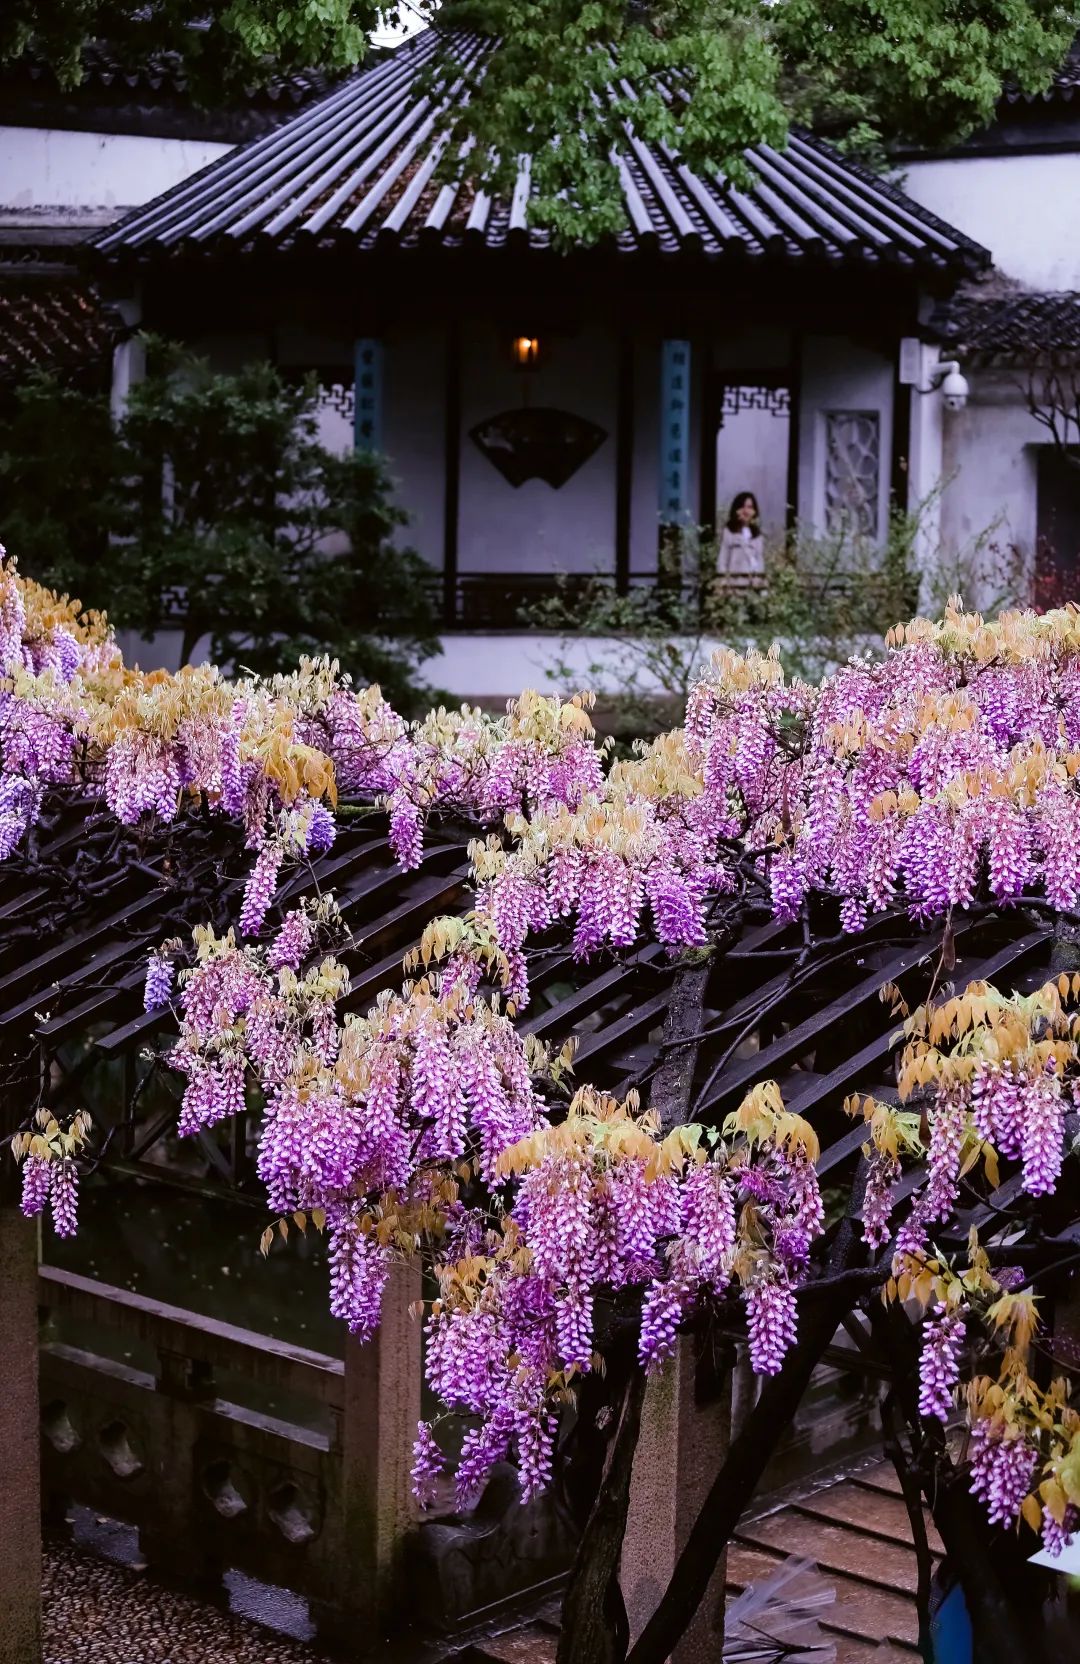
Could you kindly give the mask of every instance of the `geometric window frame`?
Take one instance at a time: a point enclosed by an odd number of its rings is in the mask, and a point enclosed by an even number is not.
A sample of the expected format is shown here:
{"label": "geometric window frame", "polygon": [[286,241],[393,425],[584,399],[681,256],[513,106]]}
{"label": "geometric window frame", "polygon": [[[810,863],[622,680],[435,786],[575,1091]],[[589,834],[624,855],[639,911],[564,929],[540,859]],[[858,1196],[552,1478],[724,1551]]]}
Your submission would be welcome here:
{"label": "geometric window frame", "polygon": [[735,383],[725,383],[722,390],[720,412],[721,421],[736,417],[744,411],[762,411],[778,418],[789,418],[791,413],[791,391],[790,386]]}
{"label": "geometric window frame", "polygon": [[879,509],[881,470],[881,415],[879,410],[849,410],[825,411],[825,526],[828,534],[849,534],[874,540],[879,535]]}

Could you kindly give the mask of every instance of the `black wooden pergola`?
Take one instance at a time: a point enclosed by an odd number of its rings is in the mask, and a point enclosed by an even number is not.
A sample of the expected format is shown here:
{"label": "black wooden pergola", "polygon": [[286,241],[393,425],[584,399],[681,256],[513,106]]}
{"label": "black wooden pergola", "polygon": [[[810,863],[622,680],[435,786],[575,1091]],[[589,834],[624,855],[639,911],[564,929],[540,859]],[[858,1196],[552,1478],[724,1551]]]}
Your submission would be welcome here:
{"label": "black wooden pergola", "polygon": [[[848,1093],[894,1096],[893,1051],[896,1024],[878,997],[883,983],[896,983],[914,1005],[931,989],[982,979],[1025,992],[1072,963],[1073,949],[1038,898],[1009,909],[983,907],[952,921],[943,951],[941,929],[921,930],[899,912],[879,917],[858,937],[842,935],[827,901],[806,924],[777,925],[751,885],[739,903],[717,902],[715,952],[674,963],[656,944],[576,964],[564,931],[554,931],[530,947],[532,1002],[518,1026],[555,1045],[576,1038],[575,1075],[619,1094],[634,1086],[670,1121],[695,1119],[718,1125],[757,1080],[776,1079],[787,1105],[809,1119],[821,1139],[820,1177],[839,1214],[859,1174],[866,1129],[843,1111]],[[148,1091],[155,1068],[146,1048],[167,1043],[168,1019],[141,1009],[146,956],[160,942],[206,920],[223,929],[236,918],[248,861],[232,828],[210,815],[193,813],[178,828],[122,829],[91,800],[51,805],[31,841],[0,866],[0,1053],[4,1075],[5,1134],[22,1124],[38,1102],[73,1111],[92,1087],[97,1120],[91,1163],[96,1173],[169,1184],[205,1197],[262,1199],[253,1168],[253,1131],[240,1120],[204,1134],[179,1167],[169,1152],[179,1091]],[[276,911],[309,892],[333,890],[352,936],[342,953],[351,975],[347,1008],[365,1011],[380,990],[401,984],[403,957],[433,916],[471,905],[466,826],[433,822],[420,868],[403,874],[390,851],[384,815],[369,804],[345,803],[337,843],[326,856],[288,875]],[[870,1383],[888,1380],[892,1367],[866,1324],[845,1311],[834,1319],[821,1359]],[[984,1223],[1019,1192],[1012,1178],[990,1199],[972,1187],[943,1244],[961,1247],[971,1223]],[[93,1287],[78,1278],[63,1298],[75,1313],[87,1306]],[[721,1317],[721,1332],[738,1339],[742,1318],[735,1308]],[[5,1427],[6,1447],[25,1452],[26,1428]],[[248,1353],[210,1338],[233,1367]],[[920,1177],[910,1171],[900,1190],[901,1207]],[[5,1420],[18,1414],[19,1393],[13,1392]],[[818,1321],[811,1284],[808,1322]]]}
{"label": "black wooden pergola", "polygon": [[[756,1080],[776,1079],[787,1105],[812,1121],[823,1145],[819,1171],[830,1185],[850,1182],[866,1134],[845,1115],[842,1102],[852,1091],[892,1094],[892,1025],[878,998],[887,981],[918,999],[930,987],[932,969],[957,986],[981,978],[1029,990],[1051,975],[1053,926],[1045,903],[976,910],[950,925],[951,965],[940,967],[940,929],[919,929],[900,911],[880,916],[859,936],[843,935],[823,905],[815,929],[774,923],[764,900],[741,904],[717,924],[721,939],[706,964],[677,964],[655,943],[581,963],[572,958],[566,932],[557,929],[530,947],[532,1002],[517,1026],[557,1046],[574,1037],[577,1076],[620,1094],[635,1085],[646,1095],[653,1077],[678,1063],[683,1116],[718,1126]],[[71,799],[46,816],[31,845],[0,865],[0,1052],[7,1074],[23,1078],[11,1111],[20,1121],[37,1098],[61,1110],[77,1108],[88,1072],[105,1064],[124,1067],[115,1120],[98,1129],[100,1166],[161,1178],[163,1169],[146,1154],[170,1129],[169,1116],[140,1109],[139,1057],[169,1024],[141,1007],[147,955],[162,942],[207,921],[224,930],[237,916],[248,860],[230,828],[207,814],[152,832],[121,828],[89,800]],[[341,805],[342,829],[331,852],[287,875],[270,922],[306,894],[334,892],[350,935],[341,953],[352,982],[342,1009],[365,1011],[380,990],[401,985],[403,959],[432,917],[471,906],[467,826],[432,822],[420,868],[406,874],[394,861],[382,812],[356,801]],[[246,1128],[235,1127],[227,1150],[206,1133],[202,1139],[207,1184],[252,1190]]]}

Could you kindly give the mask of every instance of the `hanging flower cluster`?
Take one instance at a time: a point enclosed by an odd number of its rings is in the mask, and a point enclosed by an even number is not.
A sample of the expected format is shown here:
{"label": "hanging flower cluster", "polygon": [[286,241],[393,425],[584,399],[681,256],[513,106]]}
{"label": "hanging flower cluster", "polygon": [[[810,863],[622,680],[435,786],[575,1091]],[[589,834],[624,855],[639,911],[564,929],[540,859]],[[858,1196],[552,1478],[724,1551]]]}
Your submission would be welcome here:
{"label": "hanging flower cluster", "polygon": [[[1021,1517],[1035,1531],[1041,1531],[1044,1549],[1056,1557],[1080,1524],[1080,1414],[1069,1405],[1069,1383],[1061,1376],[1041,1388],[1028,1372],[1032,1343],[1039,1326],[1036,1297],[1017,1285],[1023,1277],[1012,1268],[991,1269],[989,1257],[972,1231],[966,1267],[956,1267],[934,1255],[899,1255],[885,1291],[886,1300],[900,1300],[913,1317],[923,1313],[919,1405],[921,1414],[947,1423],[959,1407],[965,1413],[969,1429],[970,1490],[986,1509],[990,1522],[1012,1528]],[[1001,1356],[995,1376],[977,1373],[970,1367],[979,1354]]]}
{"label": "hanging flower cluster", "polygon": [[59,1237],[74,1237],[77,1227],[78,1199],[78,1170],[75,1157],[86,1145],[91,1128],[91,1118],[85,1110],[77,1111],[64,1129],[48,1107],[36,1111],[30,1128],[15,1135],[11,1146],[14,1159],[22,1165],[21,1210],[28,1217],[40,1216],[48,1202],[55,1231]]}
{"label": "hanging flower cluster", "polygon": [[[181,1034],[170,1061],[188,1077],[178,1124],[185,1134],[209,1127],[244,1108],[246,1085],[257,1085],[265,1103],[257,1164],[273,1208],[281,1214],[319,1211],[330,1233],[334,1308],[358,1333],[371,1333],[395,1240],[414,1248],[419,1227],[408,1223],[418,1208],[432,1230],[439,1221],[431,1212],[432,1170],[451,1172],[461,1159],[492,1182],[501,1152],[534,1129],[545,1113],[536,1081],[565,1067],[568,1059],[550,1060],[538,1042],[521,1038],[497,1004],[473,1000],[467,986],[435,976],[406,984],[400,995],[385,991],[366,1017],[349,1015],[339,1024],[334,1007],[348,989],[348,976],[338,959],[319,953],[320,945],[339,938],[342,926],[330,897],[290,912],[269,944],[240,944],[232,930],[221,938],[205,928],[195,931],[196,963],[180,976]],[[390,1216],[398,1222],[392,1230],[375,1226]]]}
{"label": "hanging flower cluster", "polygon": [[941,622],[897,627],[883,661],[856,660],[815,686],[787,683],[776,655],[717,653],[690,694],[684,725],[606,772],[584,694],[566,702],[526,692],[498,719],[464,706],[407,726],[373,687],[357,693],[330,661],[305,661],[294,675],[230,682],[209,666],[146,675],[125,666],[103,621],[27,582],[6,561],[0,568],[0,855],[14,847],[38,811],[45,787],[80,780],[99,783],[119,820],[174,819],[188,800],[243,820],[247,845],[259,856],[241,923],[257,934],[283,863],[328,841],[325,817],[308,838],[281,823],[283,812],[334,801],[338,789],[387,802],[393,849],[405,867],[421,860],[424,820],[434,811],[501,828],[476,846],[477,908],[506,957],[511,991],[519,1004],[528,996],[522,949],[526,935],[571,917],[577,954],[632,947],[647,930],[673,950],[705,941],[712,904],[732,890],[738,860],[755,862],[779,918],[793,918],[811,892],[835,894],[847,929],[859,929],[870,913],[901,903],[918,919],[968,905],[984,893],[1003,903],[1038,890],[1056,907],[1071,909],[1080,894],[1080,618],[1069,608],[1039,616],[1014,612],[990,624],[952,604]]}
{"label": "hanging flower cluster", "polygon": [[566,701],[527,690],[508,703],[506,716],[497,720],[467,705],[451,712],[441,707],[413,728],[407,747],[395,758],[395,774],[386,787],[391,839],[397,857],[407,869],[420,863],[425,816],[435,809],[490,823],[512,813],[541,812],[560,804],[575,808],[586,795],[604,790],[603,749],[598,743],[588,712],[593,696],[584,693]]}
{"label": "hanging flower cluster", "polygon": [[[920,921],[987,897],[1004,904],[1031,893],[1069,910],[1080,895],[1080,617],[1071,608],[1043,615],[1013,613],[991,624],[952,603],[940,625],[919,621],[894,631],[883,660],[856,659],[815,686],[787,682],[777,656],[718,651],[689,695],[685,727],[663,736],[637,758],[611,768],[596,790],[578,773],[585,792],[550,803],[530,795],[474,851],[478,910],[508,959],[511,992],[520,1005],[528,995],[522,947],[528,935],[570,917],[577,955],[633,947],[647,932],[674,950],[706,940],[712,906],[734,889],[737,864],[755,863],[779,919],[794,919],[812,894],[836,896],[844,929],[859,931],[870,915],[899,905]],[[483,814],[484,798],[473,795],[471,809]]]}
{"label": "hanging flower cluster", "polygon": [[304,738],[305,702],[312,684],[331,688],[339,698],[350,698],[330,666],[308,665],[295,677],[270,683],[230,682],[212,667],[185,667],[174,675],[126,668],[102,617],[80,614],[77,603],[60,600],[21,577],[0,552],[0,849],[7,855],[37,816],[46,786],[68,785],[101,788],[108,807],[121,823],[132,826],[147,816],[173,822],[188,801],[242,820],[248,847],[259,850],[276,832],[276,817],[288,809],[300,817],[326,813],[320,800],[334,801],[336,789],[332,758]]}
{"label": "hanging flower cluster", "polygon": [[[962,1404],[971,1426],[971,1486],[993,1522],[1011,1526],[1021,1513],[1056,1554],[1076,1524],[1080,1495],[1080,1414],[1070,1408],[1064,1378],[1045,1392],[1028,1375],[1027,1360],[1038,1321],[1035,1297],[1023,1288],[1024,1274],[1008,1264],[995,1267],[973,1233],[966,1266],[958,1269],[933,1244],[933,1233],[950,1223],[966,1176],[981,1163],[993,1191],[1001,1187],[1001,1163],[1013,1164],[1018,1192],[1035,1200],[1056,1192],[1067,1150],[1066,1119],[1079,1093],[1080,977],[1064,975],[1027,995],[1005,995],[987,983],[971,983],[962,993],[906,1012],[897,1071],[899,1104],[853,1098],[847,1108],[865,1119],[871,1135],[863,1150],[870,1168],[863,1209],[864,1238],[875,1249],[893,1243],[893,1269],[884,1294],[923,1318],[918,1408],[923,1415],[947,1422]],[[894,1230],[890,1215],[904,1157],[917,1157],[925,1163],[905,1217]],[[1005,1353],[995,1378],[974,1373],[979,1358]],[[1011,1240],[1005,1215],[994,1257],[1008,1261]]]}
{"label": "hanging flower cluster", "polygon": [[[777,1371],[796,1333],[795,1295],[823,1217],[813,1162],[818,1145],[808,1124],[785,1110],[773,1083],[755,1089],[718,1135],[687,1124],[662,1137],[654,1116],[640,1113],[634,1095],[621,1102],[585,1086],[574,1095],[563,1121],[542,1124],[502,1153],[497,1176],[517,1181],[502,1217],[488,1227],[475,1215],[464,1218],[447,1239],[459,1251],[439,1265],[440,1292],[428,1320],[429,1383],[447,1409],[482,1417],[481,1427],[466,1436],[455,1480],[462,1505],[474,1497],[494,1465],[515,1448],[525,1495],[542,1488],[550,1474],[557,1410],[576,1376],[594,1366],[597,1350],[597,1301],[600,1294],[636,1286],[644,1293],[638,1354],[646,1368],[656,1368],[673,1349],[677,1327],[701,1304],[739,1288],[747,1309],[752,1366],[765,1374]],[[416,1449],[416,1492],[423,1500],[442,1464],[431,1426],[421,1426]]]}
{"label": "hanging flower cluster", "polygon": [[639,758],[612,768],[602,794],[589,790],[575,805],[563,804],[505,818],[509,844],[499,833],[472,844],[471,853],[477,886],[476,921],[505,955],[507,991],[521,1009],[530,998],[524,949],[528,937],[568,918],[573,924],[572,947],[576,958],[586,958],[602,949],[630,949],[641,939],[648,915],[653,937],[672,951],[706,944],[709,899],[732,890],[733,879],[723,842],[734,830],[730,814],[703,789],[682,733],[676,731],[652,743]]}
{"label": "hanging flower cluster", "polygon": [[[652,1368],[671,1351],[677,1327],[702,1302],[738,1288],[746,1305],[753,1366],[768,1374],[779,1369],[796,1331],[795,1297],[822,1221],[813,1130],[784,1107],[772,1083],[754,1089],[718,1136],[689,1125],[660,1138],[654,1118],[583,1087],[559,1120],[551,1111],[572,1063],[569,1049],[554,1058],[452,969],[468,922],[437,921],[417,957],[443,957],[445,968],[383,993],[366,1016],[334,1016],[348,979],[339,961],[320,952],[341,928],[331,900],[290,912],[266,945],[196,930],[194,965],[179,974],[180,1040],[170,1059],[187,1077],[179,1129],[191,1134],[243,1109],[248,1084],[264,1099],[257,1166],[278,1215],[311,1218],[329,1234],[332,1310],[362,1336],[373,1332],[392,1259],[426,1242],[440,1259],[440,1294],[429,1319],[428,1375],[446,1409],[484,1418],[463,1449],[457,1485],[465,1498],[512,1445],[527,1493],[547,1482],[559,1397],[594,1360],[597,1292],[635,1286],[643,1295],[640,1356]],[[417,1490],[423,1493],[434,1473],[435,1447],[423,1431],[418,1440]]]}
{"label": "hanging flower cluster", "polygon": [[890,632],[891,651],[881,663],[855,662],[821,684],[806,734],[798,792],[787,794],[790,830],[782,830],[784,889],[791,907],[814,888],[829,886],[842,897],[845,927],[859,929],[868,915],[901,900],[917,919],[968,906],[983,892],[1004,903],[1039,889],[1057,908],[1073,908],[1080,893],[1080,801],[1075,782],[1080,762],[1080,615],[1072,607],[1043,615],[1010,612],[991,625],[953,602],[938,625],[919,620]]}

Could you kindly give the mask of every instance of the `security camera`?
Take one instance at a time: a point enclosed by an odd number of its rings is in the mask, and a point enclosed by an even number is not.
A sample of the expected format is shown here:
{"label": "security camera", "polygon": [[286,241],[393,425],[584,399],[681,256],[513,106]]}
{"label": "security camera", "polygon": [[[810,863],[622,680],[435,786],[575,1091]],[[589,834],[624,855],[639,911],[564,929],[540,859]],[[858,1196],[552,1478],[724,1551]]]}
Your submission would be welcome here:
{"label": "security camera", "polygon": [[939,361],[930,367],[930,385],[926,388],[917,388],[918,392],[925,394],[940,391],[946,408],[952,410],[959,410],[965,408],[969,395],[969,383],[961,372],[958,361]]}
{"label": "security camera", "polygon": [[957,411],[962,409],[967,405],[969,394],[969,383],[954,363],[948,370],[940,384],[944,403],[947,409]]}

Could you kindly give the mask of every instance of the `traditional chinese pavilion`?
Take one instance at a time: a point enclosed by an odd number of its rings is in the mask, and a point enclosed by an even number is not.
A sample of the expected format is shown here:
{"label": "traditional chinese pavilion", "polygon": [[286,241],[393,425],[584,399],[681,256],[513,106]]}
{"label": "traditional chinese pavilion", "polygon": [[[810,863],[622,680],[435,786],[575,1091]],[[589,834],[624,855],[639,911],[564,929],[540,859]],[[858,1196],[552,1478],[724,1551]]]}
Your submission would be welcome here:
{"label": "traditional chinese pavilion", "polygon": [[[97,273],[131,319],[203,347],[223,365],[268,354],[287,371],[317,370],[326,390],[326,434],[384,449],[412,522],[407,535],[441,577],[447,627],[483,631],[513,623],[521,602],[559,571],[609,573],[622,588],[654,580],[664,523],[710,524],[739,489],[756,492],[768,531],[798,518],[821,530],[847,522],[872,539],[884,531],[890,506],[926,490],[911,424],[911,357],[932,307],[990,261],[982,247],[816,138],[795,134],[783,153],[762,145],[747,153],[755,178],[749,191],[687,168],[672,151],[633,139],[620,167],[626,229],[599,246],[559,252],[527,216],[531,179],[526,161],[506,202],[442,178],[437,114],[422,81],[436,38],[429,30],[99,233],[92,244]],[[480,54],[482,40],[459,35],[459,52]],[[138,372],[121,358],[119,377]]]}

